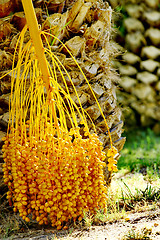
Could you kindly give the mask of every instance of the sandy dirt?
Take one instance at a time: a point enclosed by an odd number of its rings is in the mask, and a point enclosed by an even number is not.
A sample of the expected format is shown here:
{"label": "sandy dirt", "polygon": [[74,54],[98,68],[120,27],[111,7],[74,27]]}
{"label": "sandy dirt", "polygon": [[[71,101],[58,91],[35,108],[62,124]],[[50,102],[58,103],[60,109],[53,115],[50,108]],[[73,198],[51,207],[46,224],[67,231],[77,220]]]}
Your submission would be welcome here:
{"label": "sandy dirt", "polygon": [[58,231],[50,229],[40,230],[29,230],[28,233],[20,234],[15,235],[6,239],[11,240],[9,239],[16,240],[71,240],[121,240],[130,230],[134,230],[135,232],[142,231],[142,229],[146,229],[150,230],[151,234],[147,236],[151,238],[143,238],[146,239],[156,240],[160,240],[160,209],[155,209],[157,210],[153,210],[137,213],[129,213],[125,219],[122,219],[116,222],[106,223],[102,226],[92,226],[89,228],[77,229],[73,229]]}

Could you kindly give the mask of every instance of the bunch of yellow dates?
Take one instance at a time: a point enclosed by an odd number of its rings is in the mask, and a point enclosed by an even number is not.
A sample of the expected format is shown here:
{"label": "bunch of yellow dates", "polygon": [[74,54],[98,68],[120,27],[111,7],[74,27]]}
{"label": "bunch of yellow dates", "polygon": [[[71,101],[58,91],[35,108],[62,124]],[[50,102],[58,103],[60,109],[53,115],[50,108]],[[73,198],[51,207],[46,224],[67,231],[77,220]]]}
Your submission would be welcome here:
{"label": "bunch of yellow dates", "polygon": [[72,129],[68,132],[63,132],[59,127],[58,131],[61,131],[60,137],[57,137],[57,130],[52,127],[48,122],[42,133],[40,129],[34,134],[30,134],[26,123],[23,127],[15,128],[11,128],[9,133],[4,140],[3,153],[5,163],[3,167],[4,177],[4,181],[8,186],[9,190],[7,196],[10,203],[14,205],[14,211],[18,210],[20,215],[25,221],[29,222],[31,218],[36,219],[39,224],[46,224],[50,223],[60,229],[64,226],[65,223],[72,219],[81,221],[85,212],[89,211],[92,215],[99,209],[105,209],[107,197],[106,196],[107,189],[105,183],[103,173],[105,154],[101,143],[96,134],[89,134],[84,140],[81,135],[78,128]]}

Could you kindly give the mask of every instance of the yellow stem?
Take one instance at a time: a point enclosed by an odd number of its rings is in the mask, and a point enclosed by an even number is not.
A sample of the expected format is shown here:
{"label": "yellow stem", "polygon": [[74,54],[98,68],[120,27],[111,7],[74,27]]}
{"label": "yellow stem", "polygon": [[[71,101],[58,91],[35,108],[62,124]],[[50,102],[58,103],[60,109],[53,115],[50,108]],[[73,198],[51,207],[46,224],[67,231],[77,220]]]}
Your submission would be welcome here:
{"label": "yellow stem", "polygon": [[30,35],[34,45],[35,50],[40,66],[40,67],[45,84],[47,92],[48,92],[49,88],[49,80],[50,74],[47,66],[47,62],[44,53],[44,49],[40,34],[40,30],[39,29],[37,20],[33,5],[32,1],[30,0],[22,0],[22,2],[26,18],[28,26],[29,26]]}
{"label": "yellow stem", "polygon": [[55,121],[55,125],[59,126],[58,125],[58,123],[56,114],[55,105],[53,102],[51,103],[52,96],[50,86],[50,74],[49,70],[47,66],[47,61],[44,52],[44,48],[41,37],[41,32],[39,29],[37,20],[33,5],[32,0],[22,0],[22,2],[26,18],[30,33],[31,39],[32,39],[35,50],[36,55],[40,65],[40,67],[42,74],[42,78],[45,84],[46,89],[49,101],[49,104],[51,104],[53,111],[53,117]]}

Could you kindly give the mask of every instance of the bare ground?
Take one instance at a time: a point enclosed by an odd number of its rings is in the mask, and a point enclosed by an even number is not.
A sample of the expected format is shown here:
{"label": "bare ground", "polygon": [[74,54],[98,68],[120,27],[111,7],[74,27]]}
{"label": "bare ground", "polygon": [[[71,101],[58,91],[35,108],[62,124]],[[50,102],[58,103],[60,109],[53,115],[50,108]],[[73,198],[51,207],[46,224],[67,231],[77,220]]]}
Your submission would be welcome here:
{"label": "bare ground", "polygon": [[2,239],[23,240],[63,240],[117,240],[121,240],[126,235],[128,235],[129,230],[133,230],[136,232],[140,232],[144,229],[146,229],[150,232],[149,236],[150,238],[141,238],[144,239],[160,240],[160,209],[156,209],[137,213],[129,213],[126,218],[115,222],[110,223],[106,223],[102,226],[93,226],[86,228],[80,229],[75,229],[63,230],[59,231],[51,229],[31,230],[22,234],[18,234],[8,238],[4,238]]}
{"label": "bare ground", "polygon": [[[160,202],[158,201],[156,202],[149,202],[143,205],[137,204],[132,211],[127,211],[118,218],[116,216],[103,223],[98,222],[94,224],[90,224],[81,226],[70,226],[68,230],[64,230],[58,231],[54,229],[49,227],[45,228],[35,225],[35,229],[32,225],[31,227],[24,226],[24,232],[22,232],[22,228],[18,231],[14,232],[10,237],[3,238],[0,231],[0,240],[50,240],[124,240],[122,239],[129,240],[134,239],[137,240],[160,240]],[[134,188],[145,189],[148,182],[142,174],[130,174],[130,173],[124,176],[116,175],[117,177],[112,181],[111,188],[111,192],[114,192],[114,196],[120,190],[123,185],[123,180],[127,184],[134,195]],[[159,190],[160,182],[159,178],[151,184],[154,188],[156,186]],[[135,233],[135,237],[133,238],[133,234],[129,239],[129,231],[133,231],[131,233]],[[0,228],[2,231],[3,227],[0,222]],[[147,231],[146,235],[141,233]],[[124,238],[124,236],[128,236],[128,238]]]}

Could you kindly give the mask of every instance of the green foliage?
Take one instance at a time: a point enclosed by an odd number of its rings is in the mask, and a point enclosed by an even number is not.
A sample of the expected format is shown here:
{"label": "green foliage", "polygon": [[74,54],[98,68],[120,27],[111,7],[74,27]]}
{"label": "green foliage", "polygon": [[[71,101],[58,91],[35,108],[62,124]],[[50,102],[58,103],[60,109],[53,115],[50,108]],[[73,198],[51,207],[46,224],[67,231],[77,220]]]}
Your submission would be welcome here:
{"label": "green foliage", "polygon": [[119,29],[119,32],[121,36],[125,36],[126,32],[124,25],[124,18],[125,20],[128,16],[127,12],[126,11],[124,6],[120,5],[118,6],[117,6],[115,10],[116,12],[120,17],[116,23],[115,22],[115,27]]}
{"label": "green foliage", "polygon": [[148,202],[155,202],[159,200],[160,200],[160,189],[158,189],[148,184],[144,190],[135,188],[135,193],[133,193],[128,185],[124,182],[123,183],[125,188],[121,188],[122,198],[123,203],[131,209],[134,209],[137,203],[139,202],[143,203]]}
{"label": "green foliage", "polygon": [[149,240],[151,239],[150,236],[152,232],[152,230],[147,228],[144,228],[140,231],[136,231],[133,229],[129,230],[127,234],[123,237],[123,240]]}
{"label": "green foliage", "polygon": [[127,132],[126,137],[126,143],[124,148],[121,153],[121,156],[118,162],[118,168],[121,169],[128,169],[131,171],[139,171],[149,173],[153,175],[159,175],[160,163],[160,136],[158,136],[150,129],[145,130],[143,129],[138,129],[133,131]]}

